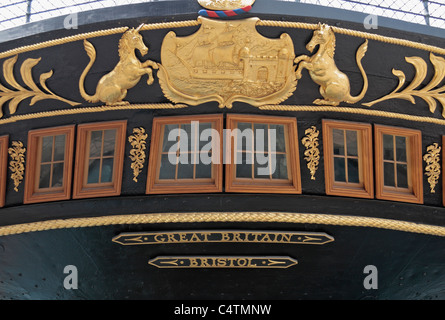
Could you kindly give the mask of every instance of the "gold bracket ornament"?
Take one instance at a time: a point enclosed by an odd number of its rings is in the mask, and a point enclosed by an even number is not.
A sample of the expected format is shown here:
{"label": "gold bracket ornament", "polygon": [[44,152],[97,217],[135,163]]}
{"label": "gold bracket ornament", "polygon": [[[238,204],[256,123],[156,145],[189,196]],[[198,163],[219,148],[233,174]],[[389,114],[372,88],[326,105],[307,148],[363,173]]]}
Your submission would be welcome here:
{"label": "gold bracket ornament", "polygon": [[80,77],[79,84],[79,89],[82,97],[88,102],[95,103],[100,101],[109,105],[124,105],[130,103],[122,100],[127,96],[127,91],[137,85],[144,74],[148,74],[148,79],[147,84],[150,85],[154,82],[153,73],[153,69],[158,69],[158,64],[150,60],[141,63],[137,57],[134,50],[139,50],[144,57],[148,53],[148,49],[144,43],[142,36],[139,32],[144,25],[143,23],[136,29],[132,28],[124,33],[119,42],[119,54],[120,60],[112,71],[101,78],[96,88],[96,93],[92,96],[86,93],[84,86],[84,81],[96,59],[96,51],[93,45],[88,41],[84,39],[84,46],[90,61]]}
{"label": "gold bracket ornament", "polygon": [[23,147],[23,143],[20,141],[12,141],[12,147],[7,150],[10,155],[11,159],[9,169],[12,171],[11,178],[14,182],[14,190],[18,193],[18,188],[20,184],[23,179],[25,167],[24,165],[26,148]]}
{"label": "gold bracket ornament", "polygon": [[419,87],[425,79],[428,69],[426,62],[421,57],[406,57],[405,60],[414,66],[416,73],[413,80],[411,82],[405,89],[399,91],[405,83],[406,77],[404,73],[400,70],[393,69],[392,73],[399,78],[399,83],[395,90],[389,94],[381,98],[368,103],[364,103],[365,106],[371,106],[382,101],[393,99],[402,99],[410,101],[414,105],[415,101],[414,97],[416,96],[424,100],[428,105],[431,113],[435,112],[437,105],[436,99],[442,106],[442,117],[445,117],[445,85],[440,87],[436,88],[445,78],[445,59],[437,56],[430,52],[430,60],[434,67],[435,73],[430,83],[421,89]]}
{"label": "gold bracket ornament", "polygon": [[254,5],[252,4],[256,1],[254,0],[198,0],[198,3],[203,7],[210,10],[231,10],[244,7]]}
{"label": "gold bracket ornament", "polygon": [[346,102],[352,104],[362,100],[366,93],[368,88],[368,79],[361,62],[368,48],[368,40],[365,41],[359,48],[356,54],[356,62],[364,80],[364,84],[361,93],[357,96],[351,96],[350,91],[350,82],[348,77],[337,68],[334,58],[335,52],[336,40],[334,32],[330,26],[323,24],[319,24],[318,30],[315,30],[312,38],[305,48],[312,53],[318,44],[319,50],[311,56],[303,55],[297,57],[293,62],[298,65],[296,72],[296,79],[301,79],[303,69],[308,69],[311,78],[316,84],[320,85],[320,92],[324,99],[316,99],[313,103],[317,105],[330,105],[337,106],[341,102]]}
{"label": "gold bracket ornament", "polygon": [[423,160],[425,161],[427,165],[425,169],[425,173],[428,177],[428,181],[430,185],[430,189],[431,193],[435,193],[435,187],[439,179],[441,171],[440,161],[440,157],[441,147],[437,144],[439,143],[435,143],[427,147],[427,151],[428,153],[423,156]]}
{"label": "gold bracket ornament", "polygon": [[315,174],[318,168],[320,157],[320,152],[318,148],[319,144],[318,140],[319,132],[314,125],[305,131],[305,137],[301,140],[306,149],[304,153],[307,163],[307,167],[310,171],[311,176],[311,180],[315,180]]}
{"label": "gold bracket ornament", "polygon": [[145,128],[139,127],[141,128],[133,128],[133,135],[129,136],[128,140],[132,147],[129,158],[130,158],[132,162],[131,165],[131,169],[133,169],[133,173],[134,177],[133,178],[134,182],[138,182],[137,178],[140,173],[143,169],[146,156],[145,149],[146,151],[146,140],[148,136],[145,132]]}
{"label": "gold bracket ornament", "polygon": [[37,101],[48,99],[53,99],[61,101],[73,106],[78,105],[79,103],[68,100],[58,96],[48,89],[46,82],[53,74],[52,70],[46,73],[40,74],[40,85],[44,90],[42,91],[35,83],[32,76],[32,70],[41,60],[41,58],[35,59],[29,58],[24,61],[20,69],[20,73],[23,81],[30,89],[25,88],[18,83],[14,76],[14,67],[18,59],[17,55],[3,62],[3,74],[6,82],[16,90],[11,90],[0,84],[0,118],[3,116],[2,107],[5,102],[9,101],[9,110],[10,114],[14,114],[16,111],[19,103],[28,98],[32,98],[30,102],[30,106],[34,105]]}

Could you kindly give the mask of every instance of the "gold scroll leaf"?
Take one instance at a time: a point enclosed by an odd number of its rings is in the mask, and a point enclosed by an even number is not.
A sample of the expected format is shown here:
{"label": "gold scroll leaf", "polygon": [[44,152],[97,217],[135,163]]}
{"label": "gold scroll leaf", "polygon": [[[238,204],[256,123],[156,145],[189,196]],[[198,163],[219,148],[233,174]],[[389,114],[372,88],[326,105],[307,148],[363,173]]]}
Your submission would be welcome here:
{"label": "gold scroll leaf", "polygon": [[430,185],[430,192],[435,194],[435,187],[437,184],[441,173],[440,158],[441,147],[436,143],[427,147],[427,153],[422,157],[426,164],[425,171],[425,175],[428,176],[428,182]]}
{"label": "gold scroll leaf", "polygon": [[402,99],[410,101],[414,105],[416,96],[424,100],[428,105],[430,112],[434,113],[437,107],[437,101],[442,105],[442,115],[445,119],[445,86],[435,88],[445,79],[445,58],[436,56],[432,53],[430,53],[430,60],[435,70],[435,74],[429,83],[420,90],[419,87],[425,79],[428,67],[425,61],[419,57],[407,57],[404,59],[415,67],[415,74],[414,78],[411,82],[405,89],[401,90],[402,86],[405,84],[406,78],[405,74],[400,70],[393,69],[392,73],[399,78],[399,83],[395,90],[389,94],[381,98],[368,103],[362,104],[369,107],[379,102],[391,99]]}
{"label": "gold scroll leaf", "polygon": [[315,174],[318,168],[320,157],[320,152],[318,148],[319,144],[318,140],[319,132],[315,126],[313,126],[305,130],[305,137],[303,137],[301,141],[303,145],[304,145],[306,149],[304,153],[305,157],[304,159],[307,161],[307,168],[309,169],[311,176],[311,180],[315,180]]}
{"label": "gold scroll leaf", "polygon": [[23,81],[29,89],[22,86],[18,83],[14,76],[14,67],[17,61],[18,57],[17,55],[3,62],[3,75],[6,82],[16,90],[11,90],[0,84],[0,118],[3,116],[2,109],[3,104],[9,101],[9,112],[14,115],[20,102],[28,98],[31,98],[30,106],[34,105],[37,101],[48,99],[53,99],[61,101],[73,106],[78,105],[79,103],[68,100],[58,96],[48,89],[46,82],[53,74],[53,70],[46,73],[44,73],[40,76],[40,84],[43,89],[42,91],[33,80],[32,69],[40,62],[41,58],[35,59],[29,58],[24,61],[20,69],[20,74]]}

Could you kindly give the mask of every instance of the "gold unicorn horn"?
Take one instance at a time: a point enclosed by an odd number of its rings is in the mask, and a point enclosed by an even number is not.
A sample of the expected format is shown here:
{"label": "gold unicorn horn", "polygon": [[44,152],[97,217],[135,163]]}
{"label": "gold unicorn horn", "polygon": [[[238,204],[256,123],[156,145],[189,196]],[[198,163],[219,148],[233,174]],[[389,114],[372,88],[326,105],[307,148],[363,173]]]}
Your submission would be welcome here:
{"label": "gold unicorn horn", "polygon": [[143,23],[134,31],[139,32],[144,25],[144,23]]}

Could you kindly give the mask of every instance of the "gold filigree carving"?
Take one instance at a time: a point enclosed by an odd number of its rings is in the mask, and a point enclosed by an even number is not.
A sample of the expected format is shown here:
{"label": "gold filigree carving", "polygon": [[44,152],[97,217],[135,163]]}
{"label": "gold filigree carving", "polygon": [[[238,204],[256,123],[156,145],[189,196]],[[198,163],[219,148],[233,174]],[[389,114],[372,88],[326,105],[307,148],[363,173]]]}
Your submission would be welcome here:
{"label": "gold filigree carving", "polygon": [[435,73],[429,84],[428,84],[420,90],[419,87],[425,79],[428,69],[426,62],[421,57],[406,57],[405,60],[414,66],[416,73],[413,80],[411,82],[405,89],[399,91],[405,83],[406,77],[403,71],[394,69],[393,68],[392,73],[399,78],[399,83],[395,90],[389,94],[381,98],[368,103],[364,103],[365,106],[371,106],[382,101],[393,99],[402,99],[410,101],[413,104],[415,104],[415,96],[424,100],[428,105],[431,113],[435,112],[437,105],[436,99],[442,106],[442,115],[445,119],[445,85],[440,87],[436,88],[445,78],[445,58],[436,56],[432,53],[430,53],[430,60],[434,67]]}
{"label": "gold filigree carving", "polygon": [[133,178],[134,182],[138,182],[137,178],[140,173],[143,169],[146,156],[146,140],[148,136],[145,132],[145,128],[139,127],[141,128],[133,128],[133,135],[130,135],[128,139],[132,147],[129,158],[130,158],[132,162],[131,165],[131,169],[133,169]]}
{"label": "gold filigree carving", "polygon": [[215,20],[199,17],[201,28],[194,34],[184,37],[177,37],[173,31],[169,32],[164,38],[161,50],[161,56],[162,64],[159,69],[158,76],[160,84],[165,96],[170,100],[176,103],[185,103],[191,105],[196,105],[212,101],[218,102],[220,108],[226,107],[231,108],[234,101],[244,102],[254,106],[280,103],[289,97],[295,90],[297,84],[294,71],[293,62],[295,57],[293,43],[289,35],[285,33],[281,35],[279,39],[268,39],[259,34],[256,29],[259,18],[252,18],[241,20],[225,21]]}
{"label": "gold filigree carving", "polygon": [[78,105],[79,103],[68,100],[58,96],[48,89],[46,82],[53,74],[52,70],[46,73],[40,74],[40,85],[43,89],[43,90],[38,87],[34,81],[32,75],[32,70],[41,60],[41,58],[35,59],[29,58],[24,61],[20,69],[20,73],[23,81],[29,89],[22,86],[18,83],[14,76],[14,67],[17,61],[18,57],[17,55],[3,62],[3,75],[7,83],[16,90],[10,89],[0,84],[0,119],[3,115],[2,108],[3,104],[9,101],[9,111],[11,115],[15,113],[20,102],[28,98],[32,98],[30,102],[30,106],[34,105],[37,101],[48,99],[53,99],[61,101],[73,106]]}
{"label": "gold filigree carving", "polygon": [[427,147],[427,154],[424,155],[423,158],[427,165],[425,168],[425,175],[428,176],[428,182],[430,185],[430,192],[435,194],[435,187],[439,179],[441,171],[440,161],[440,157],[441,147],[437,144],[439,143],[435,143]]}
{"label": "gold filigree carving", "polygon": [[319,144],[318,140],[319,132],[315,126],[311,126],[313,127],[306,129],[305,134],[306,136],[301,140],[306,149],[304,153],[307,163],[307,167],[310,171],[311,176],[311,180],[315,180],[315,175],[318,168],[320,157],[320,152],[318,148]]}
{"label": "gold filigree carving", "polygon": [[203,7],[210,10],[231,10],[244,7],[254,5],[252,4],[256,1],[254,0],[198,0],[199,4]]}
{"label": "gold filigree carving", "polygon": [[23,179],[25,167],[24,165],[26,148],[24,148],[22,141],[12,141],[12,147],[7,150],[10,155],[11,159],[9,167],[12,173],[11,178],[14,182],[14,190],[18,193],[18,188],[20,184]]}
{"label": "gold filigree carving", "polygon": [[124,33],[119,42],[119,54],[120,60],[112,71],[101,78],[96,88],[96,93],[92,96],[86,93],[84,86],[84,81],[96,59],[96,51],[93,45],[88,41],[84,39],[84,46],[90,61],[80,77],[79,84],[79,89],[82,97],[88,102],[95,103],[100,101],[109,105],[121,105],[130,103],[122,100],[127,96],[127,91],[137,85],[143,75],[148,73],[148,79],[147,84],[150,85],[154,82],[153,73],[153,69],[158,69],[158,64],[150,60],[141,63],[137,57],[134,50],[139,50],[144,57],[148,53],[148,49],[144,43],[143,39],[139,32],[143,26],[143,24],[136,29],[132,28]]}
{"label": "gold filigree carving", "polygon": [[311,78],[316,84],[320,85],[320,92],[324,99],[316,99],[313,103],[319,105],[331,105],[336,106],[341,102],[346,102],[352,104],[362,100],[366,93],[368,88],[368,81],[366,73],[362,65],[361,61],[367,51],[368,43],[367,39],[359,48],[356,54],[356,62],[364,80],[364,84],[361,93],[357,96],[351,96],[350,91],[350,84],[348,76],[340,71],[337,67],[334,60],[336,41],[335,35],[330,26],[323,24],[319,24],[319,28],[315,30],[312,38],[306,47],[308,51],[313,52],[316,46],[319,45],[318,51],[310,57],[306,55],[302,55],[296,58],[294,62],[299,65],[296,71],[296,78],[301,79],[303,69],[308,69]]}

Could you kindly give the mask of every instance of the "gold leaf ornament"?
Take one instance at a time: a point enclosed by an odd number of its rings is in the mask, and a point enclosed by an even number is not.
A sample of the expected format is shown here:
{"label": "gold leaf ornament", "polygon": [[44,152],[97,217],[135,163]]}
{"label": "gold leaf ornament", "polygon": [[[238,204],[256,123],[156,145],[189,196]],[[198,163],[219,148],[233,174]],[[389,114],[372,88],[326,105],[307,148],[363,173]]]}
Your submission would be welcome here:
{"label": "gold leaf ornament", "polygon": [[315,180],[315,174],[318,168],[320,157],[320,152],[318,148],[319,144],[318,140],[319,132],[315,126],[313,126],[305,131],[305,137],[301,140],[306,149],[304,153],[305,157],[304,159],[307,161],[307,167],[310,171],[311,175],[311,180]]}
{"label": "gold leaf ornament", "polygon": [[146,156],[145,149],[146,151],[146,140],[148,136],[145,132],[145,128],[139,127],[141,128],[133,128],[133,134],[128,139],[132,147],[129,158],[130,158],[132,162],[131,165],[131,169],[133,169],[133,176],[134,174],[133,181],[138,182],[137,178],[143,168]]}
{"label": "gold leaf ornament", "polygon": [[394,91],[387,95],[381,98],[368,103],[364,103],[364,105],[369,107],[379,102],[391,99],[402,99],[410,101],[414,105],[416,96],[424,100],[428,105],[430,112],[434,113],[437,107],[437,101],[442,105],[442,115],[445,119],[445,86],[437,87],[445,79],[445,59],[430,53],[430,60],[434,68],[435,74],[429,83],[424,87],[420,89],[419,88],[427,75],[428,67],[425,61],[419,57],[406,57],[405,60],[414,66],[416,72],[414,78],[411,82],[405,89],[401,90],[406,81],[406,77],[403,71],[395,69],[391,70],[393,74],[398,77],[399,81],[398,85]]}
{"label": "gold leaf ornament", "polygon": [[428,182],[430,185],[430,192],[435,194],[435,187],[439,179],[441,173],[440,158],[441,147],[436,143],[427,147],[427,154],[423,155],[423,159],[427,165],[426,164],[425,171],[425,175],[428,176]]}
{"label": "gold leaf ornament", "polygon": [[18,188],[23,178],[25,166],[24,167],[26,149],[21,141],[12,141],[12,147],[7,150],[11,158],[9,169],[12,171],[11,178],[14,182],[14,190],[18,193]]}

